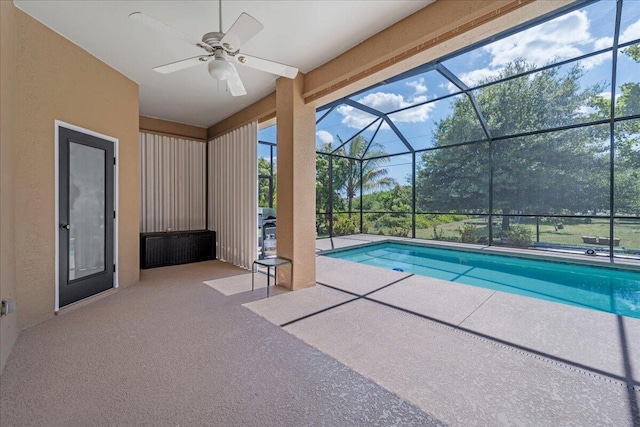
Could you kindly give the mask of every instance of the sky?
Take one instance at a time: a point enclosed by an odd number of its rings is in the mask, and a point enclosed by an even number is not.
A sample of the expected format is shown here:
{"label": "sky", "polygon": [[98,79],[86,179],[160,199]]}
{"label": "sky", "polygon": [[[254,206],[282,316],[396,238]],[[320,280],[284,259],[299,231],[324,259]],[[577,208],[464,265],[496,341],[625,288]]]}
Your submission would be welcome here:
{"label": "sky", "polygon": [[[520,58],[538,67],[550,63],[574,58],[594,51],[612,46],[616,1],[605,0],[575,11],[521,32],[450,59],[442,63],[471,88],[487,78],[496,78],[508,62]],[[351,99],[378,110],[387,113],[456,92],[457,88],[435,71],[429,72],[391,84],[378,87],[358,95]],[[391,119],[417,149],[431,147],[433,143],[431,136],[435,123],[449,115],[452,102],[450,99],[425,104],[390,115]],[[332,143],[335,149],[339,137],[345,141],[374,120],[375,116],[348,105],[340,105],[317,125],[317,145]],[[584,87],[603,82],[609,85],[609,97],[610,91],[612,56],[610,52],[580,61],[586,73],[581,82]],[[640,15],[638,3],[634,9],[629,5],[633,2],[627,1],[625,6],[620,39],[622,43],[640,38]],[[387,133],[393,133],[387,125],[383,123],[378,138]]]}
{"label": "sky", "polygon": [[[603,0],[510,36],[446,60],[442,63],[468,86],[472,87],[487,79],[495,79],[509,62],[519,58],[537,67],[560,61],[572,59],[591,52],[612,47],[615,21],[616,2],[612,0]],[[463,95],[436,100],[460,91],[456,87],[436,71],[432,70],[403,80],[376,87],[351,97],[355,101],[385,113],[402,110],[388,115],[393,123],[403,134],[416,150],[434,146],[432,135],[437,123],[450,115],[452,103]],[[369,139],[375,134],[375,141],[384,144],[386,153],[393,154],[408,151],[387,123],[379,121],[378,117],[351,106],[343,104],[338,106],[319,122],[316,129],[316,146],[319,151],[330,144],[333,149],[366,128],[362,135]],[[604,85],[603,96],[611,97],[611,83],[612,53],[611,51],[580,61],[585,74],[580,81],[583,88],[599,83]],[[619,44],[640,39],[640,1],[624,0]],[[640,65],[619,53],[617,87],[626,82],[640,82]],[[392,166],[388,163],[389,174],[401,183],[405,183],[405,177],[410,171],[410,166]],[[411,163],[411,156],[393,159],[393,164]],[[321,118],[327,111],[317,113],[317,119]],[[411,107],[432,100],[436,101]]]}

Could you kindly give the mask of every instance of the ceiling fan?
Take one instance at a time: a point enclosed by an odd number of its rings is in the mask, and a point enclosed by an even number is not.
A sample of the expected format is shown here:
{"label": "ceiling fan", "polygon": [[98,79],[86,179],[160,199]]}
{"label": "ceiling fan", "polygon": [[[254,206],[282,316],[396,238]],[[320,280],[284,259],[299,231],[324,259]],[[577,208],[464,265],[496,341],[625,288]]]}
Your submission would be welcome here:
{"label": "ceiling fan", "polygon": [[299,73],[297,68],[249,55],[240,52],[240,48],[264,28],[262,24],[247,13],[242,13],[226,33],[222,33],[222,11],[221,0],[219,0],[219,31],[203,34],[201,43],[188,35],[141,12],[134,12],[129,15],[130,18],[147,26],[182,39],[188,43],[202,49],[207,52],[201,55],[163,65],[153,68],[154,71],[164,74],[170,73],[208,62],[208,70],[210,75],[218,80],[226,82],[230,92],[234,96],[241,96],[247,93],[238,73],[234,63],[293,79]]}

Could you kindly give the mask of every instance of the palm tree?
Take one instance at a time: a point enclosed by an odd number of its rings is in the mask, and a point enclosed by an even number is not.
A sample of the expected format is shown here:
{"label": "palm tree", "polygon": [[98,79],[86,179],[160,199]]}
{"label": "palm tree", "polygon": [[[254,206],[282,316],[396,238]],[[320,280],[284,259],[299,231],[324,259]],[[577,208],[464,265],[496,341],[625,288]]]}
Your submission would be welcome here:
{"label": "palm tree", "polygon": [[[375,190],[393,187],[396,183],[394,179],[387,176],[388,172],[382,165],[388,162],[389,158],[381,145],[375,142],[370,144],[368,140],[362,135],[358,135],[347,144],[339,149],[337,153],[349,158],[344,163],[345,167],[344,174],[346,178],[342,189],[344,189],[348,203],[349,218],[351,218],[352,212],[352,204],[355,197],[361,186],[363,190]],[[356,160],[362,159],[365,154],[371,160]],[[362,174],[357,166],[361,161],[362,169]],[[338,137],[342,146],[343,141]]]}

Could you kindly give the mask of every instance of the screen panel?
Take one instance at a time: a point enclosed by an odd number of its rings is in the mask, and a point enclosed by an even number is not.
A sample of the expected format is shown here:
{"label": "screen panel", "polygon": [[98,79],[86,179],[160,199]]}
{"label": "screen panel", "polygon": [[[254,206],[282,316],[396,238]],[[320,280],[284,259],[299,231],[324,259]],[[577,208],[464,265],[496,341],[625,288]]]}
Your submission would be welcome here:
{"label": "screen panel", "polygon": [[606,215],[609,208],[609,158],[608,125],[600,125],[502,140],[494,142],[493,158],[494,162],[493,192],[494,212],[506,214],[517,212],[523,214],[537,214]]}

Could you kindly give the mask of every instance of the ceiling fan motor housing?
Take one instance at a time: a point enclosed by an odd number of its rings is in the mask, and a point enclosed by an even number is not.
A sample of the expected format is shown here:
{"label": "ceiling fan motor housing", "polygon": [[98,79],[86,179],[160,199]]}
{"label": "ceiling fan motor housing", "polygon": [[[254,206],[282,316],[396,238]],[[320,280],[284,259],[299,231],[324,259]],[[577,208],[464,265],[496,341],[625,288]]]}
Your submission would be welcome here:
{"label": "ceiling fan motor housing", "polygon": [[202,41],[208,45],[214,48],[217,47],[222,47],[220,43],[220,42],[224,36],[224,33],[218,32],[209,32],[202,36]]}

